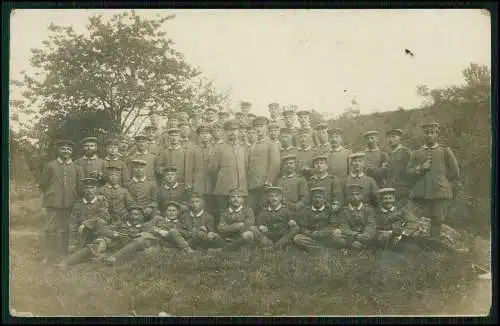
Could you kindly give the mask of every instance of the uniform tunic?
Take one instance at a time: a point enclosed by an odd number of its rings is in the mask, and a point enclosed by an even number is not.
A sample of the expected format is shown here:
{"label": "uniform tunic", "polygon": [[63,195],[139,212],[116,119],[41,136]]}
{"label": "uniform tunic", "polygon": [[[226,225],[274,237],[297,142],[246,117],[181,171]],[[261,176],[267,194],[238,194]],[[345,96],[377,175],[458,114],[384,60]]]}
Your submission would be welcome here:
{"label": "uniform tunic", "polygon": [[163,150],[159,154],[156,159],[156,170],[158,177],[161,177],[167,167],[175,167],[177,170],[177,179],[182,183],[186,183],[186,149],[179,145],[176,147],[169,147]]}
{"label": "uniform tunic", "polygon": [[105,169],[105,165],[104,160],[100,158],[95,155],[91,156],[93,157],[88,157],[84,156],[78,159],[75,163],[80,166],[83,170],[84,178],[96,178],[101,179],[101,177],[104,173]]}
{"label": "uniform tunic", "polygon": [[[238,208],[234,210],[230,207],[222,212],[220,219],[220,223],[218,227],[218,232],[224,239],[229,240],[233,240],[240,236],[242,232],[247,231],[250,227],[255,225],[255,217],[253,212],[251,208],[243,205]],[[244,223],[244,227],[240,229],[233,226],[236,223]]]}
{"label": "uniform tunic", "polygon": [[312,146],[309,146],[305,148],[297,148],[297,165],[298,173],[302,174],[302,172],[306,167],[310,169],[312,168],[312,160],[314,155],[314,151]]}
{"label": "uniform tunic", "polygon": [[310,178],[308,183],[309,185],[309,189],[316,187],[321,187],[325,188],[326,200],[328,204],[333,204],[335,201],[339,207],[342,207],[344,202],[344,196],[343,191],[338,178],[328,173],[326,173],[321,177],[314,175]]}
{"label": "uniform tunic", "polygon": [[241,144],[236,144],[224,143],[217,146],[209,168],[210,173],[215,177],[215,186],[213,194],[216,195],[228,195],[230,190],[237,188],[244,190],[244,195],[248,194],[247,189],[246,170],[247,172],[248,161],[247,152]]}
{"label": "uniform tunic", "polygon": [[322,155],[328,155],[332,149],[331,143],[327,142],[323,144],[319,144],[319,142],[314,149],[315,155],[321,154]]}
{"label": "uniform tunic", "polygon": [[280,169],[280,154],[278,144],[266,138],[256,142],[250,149],[249,154],[249,161],[247,177],[247,181],[248,189],[250,190],[263,187],[265,183],[270,184],[274,184],[277,179]]}
{"label": "uniform tunic", "polygon": [[306,207],[301,213],[302,218],[298,222],[301,228],[301,233],[311,237],[313,231],[332,230],[339,227],[339,221],[334,218],[334,213],[328,207],[326,202],[322,207],[316,208],[312,206]]}
{"label": "uniform tunic", "polygon": [[284,205],[279,205],[277,209],[271,209],[269,206],[261,211],[257,219],[257,225],[262,225],[268,228],[269,232],[268,232],[263,235],[271,240],[271,241],[276,242],[284,236],[291,230],[288,224],[293,218],[292,212]]}
{"label": "uniform tunic", "polygon": [[146,207],[157,207],[158,192],[157,187],[155,182],[146,178],[140,180],[134,177],[133,177],[126,186],[127,189],[135,201],[135,203],[143,209]]}
{"label": "uniform tunic", "polygon": [[135,204],[134,200],[128,190],[118,185],[112,185],[108,183],[99,189],[98,194],[103,196],[107,199],[108,203],[108,209],[110,216],[111,222],[118,221],[126,221],[128,218],[128,213],[129,207]]}
{"label": "uniform tunic", "polygon": [[376,222],[374,209],[361,203],[359,207],[353,207],[350,204],[343,209],[340,213],[339,220],[340,225],[339,226],[343,236],[347,238],[347,243],[351,243],[354,241],[359,241],[367,246],[374,237],[376,232]]}
{"label": "uniform tunic", "polygon": [[363,197],[363,202],[374,207],[377,206],[378,200],[378,196],[377,191],[378,193],[379,188],[377,184],[374,179],[362,173],[358,175],[351,173],[342,180],[341,185],[343,189],[344,196],[347,197],[349,186],[353,184],[359,184],[364,186],[362,191]]}
{"label": "uniform tunic", "polygon": [[78,225],[87,220],[91,220],[102,219],[108,224],[110,220],[108,202],[104,196],[95,196],[92,200],[88,201],[84,198],[79,201],[75,202],[71,211],[71,215],[72,219],[76,221]]}
{"label": "uniform tunic", "polygon": [[216,230],[213,217],[209,212],[202,211],[196,214],[195,215],[192,211],[188,211],[181,214],[179,219],[181,222],[180,231],[184,238],[190,238],[194,236],[199,230],[203,226],[207,228],[209,232],[215,232]]}
{"label": "uniform tunic", "polygon": [[295,174],[284,176],[280,177],[277,182],[277,186],[281,188],[283,192],[283,201],[290,209],[295,211],[300,210],[304,207],[309,200],[309,189],[308,184],[305,178]]}
{"label": "uniform tunic", "polygon": [[377,231],[393,231],[393,235],[398,235],[402,234],[404,225],[408,218],[406,211],[394,205],[392,208],[388,210],[382,207],[378,208],[376,212],[376,217]]}
{"label": "uniform tunic", "polygon": [[155,169],[156,165],[155,160],[155,156],[147,151],[142,153],[136,152],[128,156],[127,165],[129,169],[130,175],[134,175],[133,174],[132,160],[142,160],[146,161],[145,172],[147,179],[152,180],[156,180],[156,174]]}
{"label": "uniform tunic", "polygon": [[125,161],[121,160],[119,157],[111,158],[107,155],[104,159],[104,164],[105,172],[108,167],[114,167],[120,169],[120,177],[119,182],[122,187],[127,183],[130,178],[130,172],[126,165]]}
{"label": "uniform tunic", "polygon": [[58,209],[70,209],[77,198],[79,197],[77,191],[79,185],[79,181],[83,178],[83,169],[70,160],[64,162],[59,158],[51,162],[46,165],[41,175],[40,187],[43,192],[43,203],[44,207]]}
{"label": "uniform tunic", "polygon": [[282,160],[285,156],[292,155],[297,155],[297,148],[294,146],[290,146],[287,148],[282,147],[284,146],[280,146],[280,157]]}
{"label": "uniform tunic", "polygon": [[209,170],[210,161],[215,153],[214,145],[209,144],[205,147],[200,145],[194,147],[187,151],[186,156],[186,183],[192,185],[192,191],[198,193],[207,195],[211,195],[214,189],[214,181],[212,176],[210,175]]}
{"label": "uniform tunic", "polygon": [[388,154],[379,148],[374,149],[364,149],[365,157],[365,173],[369,176],[373,177],[379,186],[383,186],[384,180],[382,170],[382,166],[388,162]]}
{"label": "uniform tunic", "polygon": [[388,164],[385,175],[386,181],[386,187],[396,188],[396,194],[398,198],[403,197],[408,197],[411,186],[411,183],[408,178],[407,173],[408,166],[410,162],[411,156],[411,151],[405,147],[399,146],[394,150],[388,153]]}
{"label": "uniform tunic", "polygon": [[351,150],[341,146],[331,150],[328,154],[328,159],[329,173],[341,179],[348,175],[349,166],[350,164],[349,160],[349,156],[352,154]]}
{"label": "uniform tunic", "polygon": [[185,205],[187,200],[187,194],[184,185],[180,183],[176,183],[172,185],[164,184],[158,187],[158,207],[160,212],[163,213],[165,212],[168,201],[174,201],[180,204]]}

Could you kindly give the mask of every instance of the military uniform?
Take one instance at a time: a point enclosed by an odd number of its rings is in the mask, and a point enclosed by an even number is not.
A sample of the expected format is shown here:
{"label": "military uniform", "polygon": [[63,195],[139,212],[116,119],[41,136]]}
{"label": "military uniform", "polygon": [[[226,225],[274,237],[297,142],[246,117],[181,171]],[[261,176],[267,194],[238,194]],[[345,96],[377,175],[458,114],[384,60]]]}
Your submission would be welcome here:
{"label": "military uniform", "polygon": [[[96,178],[100,184],[103,182],[103,178],[104,172],[105,167],[104,160],[100,158],[95,154],[90,157],[83,156],[74,162],[82,168],[84,174],[84,178]],[[93,137],[87,137],[82,140],[82,144],[84,145],[88,143],[93,143],[97,145],[97,138]]]}
{"label": "military uniform", "polygon": [[321,122],[316,125],[314,129],[315,131],[315,135],[317,138],[314,149],[316,154],[319,155],[328,155],[332,148],[331,143],[326,139],[323,143],[320,139],[319,133],[325,133],[326,138],[327,136],[326,131],[327,133],[328,125],[326,122]]}
{"label": "military uniform", "polygon": [[188,239],[188,243],[191,248],[202,248],[206,249],[211,248],[215,248],[223,246],[225,242],[216,232],[216,227],[213,215],[203,210],[196,213],[192,211],[185,212],[180,216],[181,224],[180,234],[186,239]]}
{"label": "military uniform", "polygon": [[130,172],[125,162],[118,157],[110,158],[112,157],[106,156],[104,159],[104,171],[105,171],[109,168],[117,168],[120,172],[120,184],[122,187],[127,183],[130,178]]}
{"label": "military uniform", "polygon": [[[180,145],[174,146],[176,147],[171,146],[161,151],[157,157],[156,164],[156,172],[158,176],[163,175],[165,168],[171,166],[176,167],[178,180],[180,182],[186,184],[186,149]],[[169,135],[174,133],[178,133],[179,129],[173,128],[169,130]]]}
{"label": "military uniform", "polygon": [[377,191],[380,189],[374,179],[362,173],[359,174],[351,173],[342,180],[341,185],[343,189],[344,194],[347,194],[349,187],[354,184],[359,184],[363,185],[363,203],[373,206],[377,206],[378,198]]}
{"label": "military uniform", "polygon": [[350,203],[339,213],[339,222],[340,236],[335,238],[337,243],[342,246],[352,246],[355,241],[359,242],[363,247],[372,246],[376,231],[376,222],[374,209],[362,203],[357,207],[353,207]]}
{"label": "military uniform", "polygon": [[[401,239],[408,216],[407,212],[402,208],[395,205],[389,208],[385,208],[382,204],[376,211],[376,224],[377,224],[375,241],[378,246],[383,248],[394,247]],[[396,196],[396,190],[393,188],[384,188],[379,190],[380,198],[386,194]]]}
{"label": "military uniform", "polygon": [[[137,177],[133,176],[126,186],[126,188],[129,192],[137,205],[143,209],[147,207],[157,207],[158,189],[155,181],[150,180],[145,177],[138,179]],[[146,161],[136,160],[131,163],[145,165]]]}
{"label": "military uniform", "polygon": [[159,211],[163,214],[169,202],[174,201],[178,203],[182,206],[182,210],[186,208],[187,192],[184,185],[178,182],[175,183],[170,185],[170,184],[165,183],[158,187],[158,205]]}
{"label": "military uniform", "polygon": [[[385,183],[383,169],[387,165],[388,159],[388,154],[378,147],[374,148],[365,148],[363,152],[365,153],[365,173],[376,181],[379,187],[383,187]],[[378,131],[369,131],[364,133],[365,138],[371,135],[379,135]]]}
{"label": "military uniform", "polygon": [[302,148],[298,147],[297,150],[297,165],[298,173],[302,175],[307,178],[309,178],[312,174],[311,170],[312,164],[312,159],[315,154],[313,147],[309,145],[308,147]]}
{"label": "military uniform", "polygon": [[131,206],[135,204],[135,202],[132,196],[129,191],[125,188],[120,186],[119,184],[114,185],[107,183],[99,189],[98,194],[104,196],[108,203],[108,209],[110,217],[111,222],[118,221],[126,221],[128,217],[128,211]]}
{"label": "military uniform", "polygon": [[327,171],[324,175],[320,176],[314,175],[309,179],[308,184],[310,189],[318,187],[321,187],[325,189],[325,194],[327,203],[331,205],[335,205],[339,207],[339,208],[343,206],[344,200],[344,195],[338,178],[329,174]]}
{"label": "military uniform", "polygon": [[[70,231],[70,216],[73,203],[78,197],[77,189],[83,176],[83,170],[70,159],[64,160],[60,157],[45,166],[41,174],[40,187],[43,192],[43,205],[47,211],[48,219],[44,226],[46,258],[51,260],[68,252]],[[68,141],[60,141],[57,145],[72,148],[73,144]]]}
{"label": "military uniform", "polygon": [[[293,155],[297,155],[297,149],[293,144],[292,130],[286,128],[282,128],[280,132],[280,155],[281,159],[286,156]],[[285,147],[282,142],[283,142],[282,137],[290,137],[290,143],[289,145]]]}
{"label": "military uniform", "polygon": [[[283,202],[288,208],[296,213],[300,212],[306,205],[309,200],[309,187],[306,179],[302,176],[297,175],[295,170],[293,174],[287,175],[283,173],[281,177],[277,180],[277,186],[281,188],[283,192]],[[282,158],[284,163],[290,159],[296,159],[296,155],[289,155]]]}
{"label": "military uniform", "polygon": [[[347,148],[338,143],[336,147],[333,146],[328,154],[328,159],[329,173],[336,176],[341,179],[349,174],[349,169],[350,163],[349,158],[353,151]],[[328,129],[328,134],[332,138],[336,136],[341,137],[342,133],[342,129],[338,128]],[[331,139],[331,144],[333,141]]]}
{"label": "military uniform", "polygon": [[[130,175],[133,175],[132,166],[132,161],[137,160],[141,160],[146,162],[145,169],[145,174],[147,179],[150,180],[156,181],[156,156],[152,154],[147,151],[141,152],[137,151],[128,157],[127,166],[129,167],[129,171]],[[147,140],[147,136],[139,135],[134,138],[138,141]]]}

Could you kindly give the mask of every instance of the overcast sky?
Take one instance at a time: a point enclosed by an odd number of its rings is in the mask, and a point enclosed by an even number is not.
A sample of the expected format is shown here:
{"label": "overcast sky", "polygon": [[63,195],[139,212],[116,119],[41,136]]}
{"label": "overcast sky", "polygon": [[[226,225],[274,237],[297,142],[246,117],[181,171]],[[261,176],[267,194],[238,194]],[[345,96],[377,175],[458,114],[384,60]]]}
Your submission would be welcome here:
{"label": "overcast sky", "polygon": [[[490,65],[490,18],[479,10],[434,10],[160,10],[135,10],[139,14],[153,17],[158,13],[175,13],[176,18],[167,23],[167,30],[177,50],[185,54],[187,62],[202,69],[205,76],[215,81],[215,85],[221,90],[231,89],[231,96],[235,107],[240,100],[252,101],[254,112],[267,115],[267,104],[273,101],[335,114],[341,113],[355,96],[362,113],[393,110],[399,107],[412,108],[419,106],[422,100],[416,95],[416,86],[423,83],[431,88],[463,83],[461,72],[470,62]],[[11,78],[18,78],[22,70],[29,71],[30,49],[39,47],[49,34],[48,27],[51,22],[66,26],[71,25],[78,31],[84,32],[89,16],[98,13],[111,15],[122,10],[16,10],[11,19]],[[414,57],[404,54],[406,48],[414,53]]]}

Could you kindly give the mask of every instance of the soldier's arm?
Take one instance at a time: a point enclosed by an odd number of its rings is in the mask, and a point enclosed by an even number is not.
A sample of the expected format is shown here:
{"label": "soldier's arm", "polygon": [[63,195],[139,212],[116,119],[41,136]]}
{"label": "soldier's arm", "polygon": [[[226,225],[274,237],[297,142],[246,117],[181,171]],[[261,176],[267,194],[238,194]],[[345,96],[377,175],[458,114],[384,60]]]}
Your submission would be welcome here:
{"label": "soldier's arm", "polygon": [[165,158],[164,156],[166,155],[165,151],[160,151],[156,156],[154,161],[155,171],[157,175],[158,179],[159,178],[163,175],[164,169]]}
{"label": "soldier's arm", "polygon": [[185,151],[185,186],[187,187],[192,186],[195,180],[193,180],[194,171],[194,167],[196,163],[196,149],[193,145],[193,147],[188,147]]}
{"label": "soldier's arm", "polygon": [[147,232],[154,232],[154,230],[157,226],[162,218],[163,217],[157,216],[156,216],[149,221],[145,223],[144,222],[143,229]]}
{"label": "soldier's arm", "polygon": [[354,232],[350,227],[348,221],[348,217],[346,213],[344,212],[343,211],[340,215],[339,220],[339,228],[342,232],[342,233],[348,237],[352,237],[358,233],[356,232]]}
{"label": "soldier's arm", "polygon": [[269,160],[268,173],[268,180],[266,180],[266,184],[271,184],[275,183],[278,177],[280,170],[280,152],[278,144],[274,143],[271,143],[268,154],[269,155],[268,160]]}
{"label": "soldier's arm", "polygon": [[39,186],[42,191],[46,191],[48,188],[52,180],[53,174],[53,170],[51,167],[50,163],[45,163],[47,164],[44,164],[42,172],[40,178]]}
{"label": "soldier's arm", "polygon": [[365,211],[365,214],[367,214],[366,219],[366,226],[365,224],[364,232],[358,234],[354,237],[355,241],[357,239],[364,240],[368,240],[372,239],[375,235],[376,230],[376,226],[375,213],[373,209],[369,208]]}
{"label": "soldier's arm", "polygon": [[338,207],[342,207],[344,202],[344,197],[340,181],[337,177],[333,176],[332,178],[331,187],[332,187],[331,192],[333,195],[332,202],[333,200],[332,204],[336,204]]}
{"label": "soldier's arm", "polygon": [[214,174],[216,174],[218,171],[220,166],[221,154],[220,148],[218,145],[217,147],[214,154],[211,158],[209,162],[209,166],[208,169],[209,173]]}
{"label": "soldier's arm", "polygon": [[301,177],[300,179],[298,193],[299,191],[299,197],[298,195],[299,201],[295,204],[299,209],[303,209],[306,206],[309,201],[309,188],[307,182],[305,178]]}
{"label": "soldier's arm", "polygon": [[82,221],[81,220],[81,216],[79,208],[79,204],[76,202],[72,205],[72,209],[70,215],[70,221],[72,220],[76,221],[76,225],[80,225]]}
{"label": "soldier's arm", "polygon": [[98,204],[98,214],[97,218],[103,219],[104,221],[109,222],[110,220],[109,207],[107,199],[103,196],[99,196],[101,197],[101,199]]}
{"label": "soldier's arm", "polygon": [[415,152],[413,152],[410,157],[410,159],[406,170],[406,174],[410,177],[413,178],[417,178],[422,176],[426,173],[424,171],[420,169],[420,165],[418,162],[418,154]]}
{"label": "soldier's arm", "polygon": [[244,223],[246,228],[248,228],[255,225],[256,219],[253,210],[249,207],[245,209],[245,219]]}
{"label": "soldier's arm", "polygon": [[151,184],[150,193],[151,207],[158,208],[158,200],[157,202],[158,196],[158,189],[156,184],[155,181],[152,181]]}
{"label": "soldier's arm", "polygon": [[125,184],[129,181],[131,177],[130,178],[130,173],[128,168],[125,162],[123,161],[122,160],[121,173],[122,183],[125,187]]}
{"label": "soldier's arm", "polygon": [[376,182],[373,179],[369,182],[371,183],[370,187],[371,191],[370,193],[371,199],[371,205],[373,205],[373,207],[376,207],[378,200],[378,193],[379,187]]}
{"label": "soldier's arm", "polygon": [[208,230],[210,232],[216,232],[216,229],[215,220],[212,214],[205,212],[206,216],[205,224],[206,224],[205,226]]}
{"label": "soldier's arm", "polygon": [[125,207],[126,207],[128,211],[128,209],[135,204],[136,204],[134,199],[130,193],[128,189],[124,188],[124,193]]}
{"label": "soldier's arm", "polygon": [[456,158],[454,154],[448,146],[445,150],[445,160],[447,172],[447,175],[450,181],[455,182],[460,180],[460,171],[458,163]]}
{"label": "soldier's arm", "polygon": [[[285,232],[283,236],[275,243],[275,246],[280,246],[286,243],[289,243],[300,231],[300,227],[297,225],[293,226],[288,226],[288,228]],[[294,218],[287,212],[286,214],[286,218],[289,222],[290,221]]]}

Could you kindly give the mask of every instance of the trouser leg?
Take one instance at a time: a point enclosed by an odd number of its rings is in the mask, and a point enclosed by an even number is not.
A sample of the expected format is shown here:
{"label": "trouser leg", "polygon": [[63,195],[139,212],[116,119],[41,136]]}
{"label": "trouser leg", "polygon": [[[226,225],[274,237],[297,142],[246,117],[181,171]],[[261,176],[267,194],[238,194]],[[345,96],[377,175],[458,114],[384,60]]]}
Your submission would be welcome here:
{"label": "trouser leg", "polygon": [[263,191],[263,187],[261,187],[249,190],[249,195],[247,200],[248,204],[249,207],[253,210],[255,215],[258,215],[261,209],[261,199]]}
{"label": "trouser leg", "polygon": [[117,260],[115,261],[124,260],[125,260],[129,258],[135,253],[138,251],[146,249],[150,246],[150,241],[147,239],[139,238],[134,240],[121,249],[112,256]]}
{"label": "trouser leg", "polygon": [[[254,235],[252,231],[244,231],[238,238],[231,242],[225,245],[224,248],[225,251],[233,251],[238,249],[244,246],[250,245],[254,240]],[[226,241],[222,239],[221,237],[221,240]]]}
{"label": "trouser leg", "polygon": [[179,249],[183,250],[187,250],[190,249],[190,245],[182,235],[177,229],[170,229],[169,232],[168,241],[171,242],[176,245]]}
{"label": "trouser leg", "polygon": [[441,234],[442,225],[445,219],[447,211],[447,200],[432,200],[429,204],[431,223],[430,233],[432,237],[439,237]]}
{"label": "trouser leg", "polygon": [[69,242],[70,230],[69,219],[71,211],[68,209],[61,209],[58,213],[58,217],[57,221],[58,225],[58,239],[59,255],[62,256],[69,254]]}
{"label": "trouser leg", "polygon": [[293,238],[293,242],[298,246],[303,249],[304,249],[309,252],[316,252],[320,251],[323,247],[323,246],[310,237],[302,234],[298,234]]}
{"label": "trouser leg", "polygon": [[217,213],[216,215],[218,216],[226,209],[228,205],[227,196],[225,195],[216,195],[215,198],[217,208],[216,209]]}
{"label": "trouser leg", "polygon": [[70,210],[67,209],[47,208],[48,218],[44,228],[45,239],[44,243],[45,255],[45,259],[52,261],[68,253],[69,241],[69,220]]}
{"label": "trouser leg", "polygon": [[255,242],[262,246],[267,247],[272,245],[273,243],[273,241],[272,241],[260,231],[259,232],[258,228],[253,226],[254,227],[250,227],[250,231],[252,234]]}
{"label": "trouser leg", "polygon": [[48,260],[54,260],[56,255],[57,249],[57,238],[56,215],[56,210],[54,209],[47,208],[47,220],[44,226],[43,233],[44,231],[44,258]]}
{"label": "trouser leg", "polygon": [[91,251],[88,247],[84,247],[86,248],[81,249],[74,253],[69,256],[67,260],[67,265],[69,266],[77,264],[82,262],[88,259],[93,255]]}

